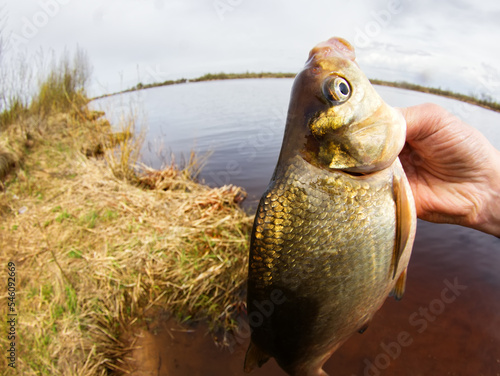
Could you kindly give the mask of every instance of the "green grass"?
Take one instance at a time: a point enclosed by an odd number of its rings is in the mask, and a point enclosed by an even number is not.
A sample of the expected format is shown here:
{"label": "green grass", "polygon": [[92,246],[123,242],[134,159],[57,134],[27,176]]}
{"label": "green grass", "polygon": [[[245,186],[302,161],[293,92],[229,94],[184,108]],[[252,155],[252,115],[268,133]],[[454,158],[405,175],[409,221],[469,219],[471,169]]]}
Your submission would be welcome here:
{"label": "green grass", "polygon": [[63,221],[71,219],[73,216],[68,212],[64,209],[63,209],[61,213],[60,213],[55,217],[55,221],[59,223],[62,223]]}
{"label": "green grass", "polygon": [[96,227],[97,222],[100,217],[98,212],[94,210],[91,210],[80,217],[80,222],[82,225],[87,227],[91,229]]}
{"label": "green grass", "polygon": [[117,211],[110,209],[105,209],[102,215],[102,219],[105,221],[110,221],[114,220],[118,218],[119,214]]}
{"label": "green grass", "polygon": [[68,253],[68,257],[70,258],[81,259],[82,257],[82,252],[79,250],[75,249],[71,249]]}

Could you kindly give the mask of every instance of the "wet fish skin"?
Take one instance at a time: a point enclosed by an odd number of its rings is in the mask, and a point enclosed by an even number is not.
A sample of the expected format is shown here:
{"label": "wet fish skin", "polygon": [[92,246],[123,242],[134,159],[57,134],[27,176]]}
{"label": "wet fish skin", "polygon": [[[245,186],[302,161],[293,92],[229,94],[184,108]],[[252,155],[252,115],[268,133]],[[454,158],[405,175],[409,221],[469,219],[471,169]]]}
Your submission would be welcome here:
{"label": "wet fish skin", "polygon": [[[326,375],[322,369],[323,364],[338,347],[354,333],[365,328],[391,291],[400,299],[404,290],[404,283],[416,226],[415,212],[411,191],[397,156],[404,143],[405,125],[400,114],[382,101],[354,61],[354,50],[342,39],[331,39],[312,50],[305,68],[297,77],[293,87],[283,145],[275,172],[257,210],[251,240],[247,299],[252,338],[245,362],[247,372],[273,357],[289,375]],[[339,75],[351,85],[351,96],[341,104],[329,104],[322,90],[325,81]],[[283,296],[278,305],[271,297],[278,292]]]}

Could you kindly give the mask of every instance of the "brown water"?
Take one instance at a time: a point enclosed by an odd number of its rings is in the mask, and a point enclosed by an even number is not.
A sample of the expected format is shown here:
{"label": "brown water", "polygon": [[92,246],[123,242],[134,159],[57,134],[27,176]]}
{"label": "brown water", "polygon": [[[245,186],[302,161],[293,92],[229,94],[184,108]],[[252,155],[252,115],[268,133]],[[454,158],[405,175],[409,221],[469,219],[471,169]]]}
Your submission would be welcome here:
{"label": "brown water", "polygon": [[[419,222],[413,255],[410,262],[406,293],[401,302],[389,298],[365,333],[355,335],[338,350],[327,363],[325,369],[332,376],[351,375],[402,375],[406,376],[429,375],[500,376],[500,239],[476,231],[455,226]],[[280,149],[292,80],[271,79],[267,80],[237,80],[206,82],[162,87],[99,101],[95,105],[111,114],[113,109],[120,115],[121,104],[127,111],[136,100],[135,95],[141,94],[149,127],[142,161],[159,168],[167,157],[159,151],[164,144],[180,159],[180,154],[193,148],[200,154],[213,151],[201,175],[208,184],[219,185],[231,183],[243,187],[249,192],[246,208],[255,207],[272,174]],[[131,355],[130,363],[136,367],[135,375],[175,376],[194,375],[243,375],[242,368],[247,342],[231,351],[216,348],[205,327],[201,326],[192,331],[181,330],[175,322],[159,317],[149,328],[132,334],[136,339],[136,349]],[[395,88],[377,87],[377,91],[390,105],[403,107],[425,102],[434,102],[443,106],[483,132],[496,147],[500,148],[500,114],[450,99]],[[257,376],[284,375],[273,360],[252,374]],[[118,98],[118,103],[109,103]]]}
{"label": "brown water", "polygon": [[[500,239],[469,229],[448,225],[438,225],[419,221],[416,240],[409,270],[406,292],[404,298],[398,302],[390,297],[377,314],[366,332],[352,336],[326,363],[325,369],[331,376],[376,375],[425,376],[433,375],[500,376]],[[244,375],[242,368],[247,342],[229,351],[217,348],[203,326],[184,329],[173,321],[160,318],[150,329],[137,332],[136,350],[131,355],[135,360],[131,363],[137,368],[133,375],[178,376],[195,376]],[[256,376],[286,375],[272,359],[260,369],[252,372]]]}

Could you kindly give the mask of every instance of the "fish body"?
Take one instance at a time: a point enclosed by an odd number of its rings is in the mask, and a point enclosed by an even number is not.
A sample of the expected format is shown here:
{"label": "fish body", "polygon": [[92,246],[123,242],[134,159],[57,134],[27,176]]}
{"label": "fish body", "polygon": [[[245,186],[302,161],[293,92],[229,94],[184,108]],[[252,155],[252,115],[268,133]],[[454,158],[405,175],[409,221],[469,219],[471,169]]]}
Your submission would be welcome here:
{"label": "fish body", "polygon": [[313,48],[304,69],[297,77],[294,83],[281,153],[272,179],[258,206],[251,238],[248,278],[248,314],[252,335],[245,362],[246,372],[264,363],[272,356],[289,375],[327,375],[322,369],[323,364],[337,348],[355,332],[363,331],[389,294],[401,299],[416,226],[415,209],[410,187],[397,157],[405,141],[405,123],[401,114],[383,102],[354,61],[354,50],[345,40],[333,38]]}

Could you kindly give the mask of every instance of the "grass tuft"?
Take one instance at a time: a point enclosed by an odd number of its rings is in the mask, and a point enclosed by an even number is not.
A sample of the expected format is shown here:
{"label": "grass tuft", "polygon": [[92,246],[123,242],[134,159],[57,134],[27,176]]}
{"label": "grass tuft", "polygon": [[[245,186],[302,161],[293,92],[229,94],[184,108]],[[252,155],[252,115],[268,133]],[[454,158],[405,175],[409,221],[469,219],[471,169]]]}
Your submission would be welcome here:
{"label": "grass tuft", "polygon": [[52,62],[50,71],[46,77],[40,81],[38,93],[33,99],[29,109],[32,112],[43,116],[47,114],[61,112],[66,112],[73,110],[79,111],[88,101],[85,92],[85,88],[90,76],[91,71],[88,59],[86,55],[82,50],[78,49],[72,59],[67,52],[62,55],[58,62]]}

